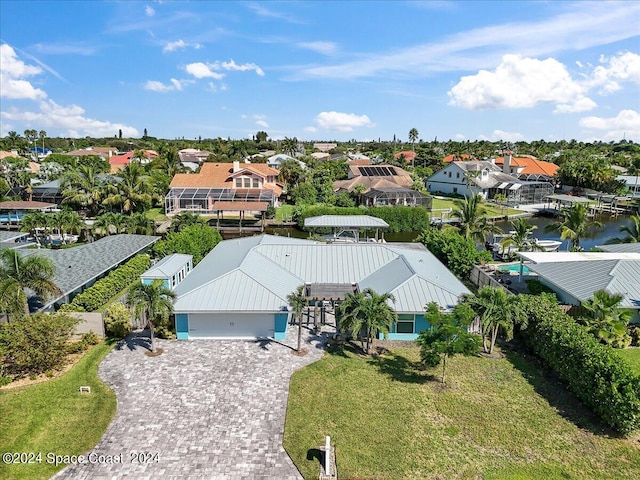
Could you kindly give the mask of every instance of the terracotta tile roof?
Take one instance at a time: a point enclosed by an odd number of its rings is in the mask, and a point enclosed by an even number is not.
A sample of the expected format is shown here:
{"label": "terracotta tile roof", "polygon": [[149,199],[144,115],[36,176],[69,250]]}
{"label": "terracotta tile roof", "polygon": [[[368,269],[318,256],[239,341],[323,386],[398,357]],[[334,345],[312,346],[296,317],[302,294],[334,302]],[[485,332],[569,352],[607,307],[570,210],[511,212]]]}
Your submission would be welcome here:
{"label": "terracotta tile roof", "polygon": [[0,210],[12,209],[16,209],[18,210],[22,209],[27,210],[38,209],[53,208],[57,206],[56,204],[46,203],[47,202],[27,201],[5,201],[0,203]]}
{"label": "terracotta tile roof", "polygon": [[268,202],[258,202],[236,201],[218,201],[213,203],[213,207],[208,210],[231,211],[266,211],[268,206]]}
{"label": "terracotta tile roof", "polygon": [[266,164],[260,163],[256,163],[254,164],[241,164],[239,171],[234,173],[240,173],[244,170],[248,170],[259,175],[263,177],[270,176],[279,176],[279,171],[271,167]]}
{"label": "terracotta tile roof", "polygon": [[[540,160],[532,156],[528,155],[524,156],[512,157],[510,163],[510,164],[517,167],[525,167],[520,173],[525,174],[545,175],[551,177],[555,175],[559,169],[558,165],[548,162]],[[499,157],[494,160],[497,165],[504,165],[504,157]]]}
{"label": "terracotta tile roof", "polygon": [[[170,188],[232,188],[233,163],[215,163],[209,162],[202,165],[200,172],[196,174],[180,173],[176,174],[171,181]],[[277,176],[279,172],[265,164],[242,164],[239,174],[243,170],[253,172],[263,177],[270,176]],[[264,183],[262,187],[272,190],[277,197],[282,193],[282,187],[274,183]]]}
{"label": "terracotta tile roof", "polygon": [[475,156],[467,154],[463,154],[457,155],[453,154],[445,157],[444,156],[443,162],[448,163],[453,161],[468,160],[476,160]]}
{"label": "terracotta tile roof", "polygon": [[133,156],[133,152],[129,152],[119,155],[114,155],[109,158],[109,162],[111,165],[128,164],[130,163],[131,159]]}
{"label": "terracotta tile roof", "polygon": [[415,159],[417,155],[415,152],[411,151],[403,151],[396,153],[394,156],[395,159],[399,159],[402,156],[404,156],[406,161],[410,162]]}

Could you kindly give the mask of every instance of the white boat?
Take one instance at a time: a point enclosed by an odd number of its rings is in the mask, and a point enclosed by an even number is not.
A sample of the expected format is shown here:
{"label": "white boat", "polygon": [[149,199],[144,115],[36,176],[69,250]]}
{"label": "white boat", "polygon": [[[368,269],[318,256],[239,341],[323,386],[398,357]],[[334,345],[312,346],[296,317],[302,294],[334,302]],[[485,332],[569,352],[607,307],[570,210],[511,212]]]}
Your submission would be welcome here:
{"label": "white boat", "polygon": [[535,239],[536,245],[541,248],[546,252],[555,252],[559,250],[563,242],[559,241],[546,239]]}
{"label": "white boat", "polygon": [[[515,232],[510,232],[507,234],[498,234],[494,235],[493,241],[491,244],[491,250],[498,255],[501,256],[509,255],[517,253],[520,250],[513,244],[505,246],[502,243],[505,239],[510,238]],[[531,237],[530,239],[533,244],[538,247],[537,249],[540,250],[547,252],[554,252],[559,250],[562,244],[561,241],[546,239],[540,239]],[[537,248],[527,248],[526,251],[535,250]]]}

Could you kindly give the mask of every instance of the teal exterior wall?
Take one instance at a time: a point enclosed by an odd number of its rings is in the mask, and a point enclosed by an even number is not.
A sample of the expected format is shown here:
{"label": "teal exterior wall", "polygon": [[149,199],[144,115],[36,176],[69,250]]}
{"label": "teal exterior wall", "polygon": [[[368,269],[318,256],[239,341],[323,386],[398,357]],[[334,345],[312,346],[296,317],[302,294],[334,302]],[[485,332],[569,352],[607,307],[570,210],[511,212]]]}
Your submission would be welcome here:
{"label": "teal exterior wall", "polygon": [[[413,333],[397,333],[397,324],[393,324],[390,332],[387,338],[391,340],[413,340],[417,339],[419,332],[426,329],[430,328],[430,326],[424,317],[424,313],[417,313],[413,314],[399,314],[399,320],[407,320],[412,319],[414,323],[414,329]],[[379,332],[379,339],[383,339],[385,337]]]}
{"label": "teal exterior wall", "polygon": [[175,314],[176,331],[178,340],[188,340],[189,338],[188,318],[188,314]]}
{"label": "teal exterior wall", "polygon": [[286,333],[289,313],[287,312],[274,313],[274,340],[286,340]]}
{"label": "teal exterior wall", "polygon": [[[153,283],[156,279],[146,278],[142,278],[142,283],[145,285],[149,285]],[[163,286],[168,289],[170,289],[169,279],[163,279]]]}

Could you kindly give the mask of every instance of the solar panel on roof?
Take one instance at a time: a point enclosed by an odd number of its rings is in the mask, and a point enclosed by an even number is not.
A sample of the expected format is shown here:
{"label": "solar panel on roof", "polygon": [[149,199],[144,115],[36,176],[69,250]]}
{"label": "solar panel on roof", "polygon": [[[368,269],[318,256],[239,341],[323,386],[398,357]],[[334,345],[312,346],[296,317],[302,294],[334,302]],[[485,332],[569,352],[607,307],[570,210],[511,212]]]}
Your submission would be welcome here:
{"label": "solar panel on roof", "polygon": [[397,174],[395,168],[393,167],[388,167],[388,168],[391,173],[391,175],[395,175]]}

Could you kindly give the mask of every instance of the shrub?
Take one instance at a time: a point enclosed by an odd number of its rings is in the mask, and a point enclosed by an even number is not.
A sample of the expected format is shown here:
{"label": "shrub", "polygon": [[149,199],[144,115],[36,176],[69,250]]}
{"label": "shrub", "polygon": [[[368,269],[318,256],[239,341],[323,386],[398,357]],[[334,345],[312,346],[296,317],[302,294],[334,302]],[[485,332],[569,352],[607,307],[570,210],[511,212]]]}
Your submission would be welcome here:
{"label": "shrub", "polygon": [[539,296],[522,295],[522,306],[528,320],[526,329],[521,330],[522,341],[542,360],[545,365],[555,371],[583,403],[591,408],[607,424],[620,433],[627,434],[640,428],[640,379],[627,364],[621,362],[611,347],[601,344],[586,329],[560,310],[554,297],[546,293]]}
{"label": "shrub", "polygon": [[91,346],[96,345],[100,343],[100,340],[96,333],[92,331],[87,331],[82,337],[81,341],[87,345],[87,346]]}
{"label": "shrub", "polygon": [[552,289],[547,286],[543,284],[538,280],[529,279],[524,281],[527,285],[529,293],[533,295],[539,295],[545,293],[555,295],[555,293]]}
{"label": "shrub", "polygon": [[120,339],[125,337],[131,330],[130,320],[131,314],[128,308],[123,304],[118,302],[111,305],[104,313],[104,318],[105,330],[109,336]]}
{"label": "shrub", "polygon": [[165,240],[161,240],[154,245],[154,252],[157,257],[163,257],[175,253],[189,254],[193,256],[193,264],[196,265],[223,239],[217,230],[205,225],[197,224],[187,226],[178,232],[173,232],[168,234]]}
{"label": "shrub", "polygon": [[61,307],[61,311],[93,311],[97,310],[106,304],[110,299],[124,288],[138,279],[140,275],[146,271],[150,265],[150,255],[142,254],[136,256],[123,265],[110,272],[108,276],[99,280],[93,285],[83,292],[75,297],[71,304]]}
{"label": "shrub", "polygon": [[51,370],[59,369],[64,365],[66,358],[66,345],[79,320],[63,314],[55,314],[51,315],[39,313],[9,323],[0,325],[0,375],[18,377],[36,375]]}
{"label": "shrub", "polygon": [[640,326],[634,325],[630,325],[628,328],[629,332],[628,332],[631,339],[631,345],[634,346],[640,346]]}

